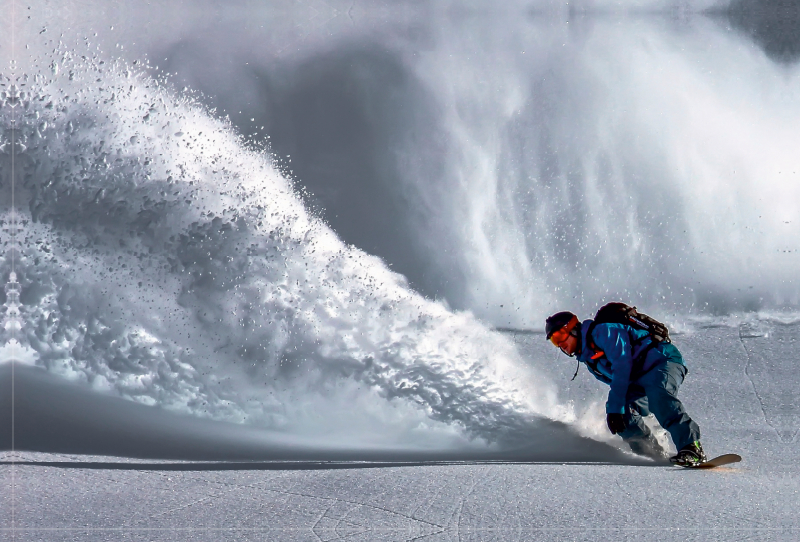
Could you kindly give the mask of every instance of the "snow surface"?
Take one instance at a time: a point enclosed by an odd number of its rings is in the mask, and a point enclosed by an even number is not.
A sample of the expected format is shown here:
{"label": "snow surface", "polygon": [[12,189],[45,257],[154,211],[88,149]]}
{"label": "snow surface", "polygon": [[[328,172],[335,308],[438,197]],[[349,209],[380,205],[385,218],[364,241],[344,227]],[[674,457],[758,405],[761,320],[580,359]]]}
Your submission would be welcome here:
{"label": "snow surface", "polygon": [[[700,424],[706,449],[712,455],[733,452],[744,456],[742,463],[709,471],[690,471],[668,466],[578,462],[477,460],[418,455],[413,461],[286,460],[231,462],[126,459],[118,457],[27,452],[3,453],[3,485],[12,489],[2,493],[2,540],[432,540],[653,540],[797,540],[800,535],[800,476],[797,432],[800,427],[800,410],[789,371],[796,363],[800,324],[752,318],[746,323],[720,322],[674,338],[691,368],[680,394],[689,412]],[[548,360],[551,375],[569,398],[602,401],[606,388],[584,371],[571,384],[572,361],[551,351],[540,334],[516,334],[516,345],[528,357]]]}

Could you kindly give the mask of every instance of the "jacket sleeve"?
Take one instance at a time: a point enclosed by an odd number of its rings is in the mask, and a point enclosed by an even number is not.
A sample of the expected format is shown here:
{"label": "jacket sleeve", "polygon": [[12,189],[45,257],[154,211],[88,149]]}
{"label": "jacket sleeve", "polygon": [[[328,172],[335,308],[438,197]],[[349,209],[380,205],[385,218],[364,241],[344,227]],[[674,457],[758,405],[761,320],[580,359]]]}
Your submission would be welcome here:
{"label": "jacket sleeve", "polygon": [[598,347],[602,349],[610,363],[612,371],[610,389],[606,406],[606,413],[625,413],[626,399],[632,367],[632,347],[629,334],[622,326],[610,325],[599,325],[595,328],[593,336]]}

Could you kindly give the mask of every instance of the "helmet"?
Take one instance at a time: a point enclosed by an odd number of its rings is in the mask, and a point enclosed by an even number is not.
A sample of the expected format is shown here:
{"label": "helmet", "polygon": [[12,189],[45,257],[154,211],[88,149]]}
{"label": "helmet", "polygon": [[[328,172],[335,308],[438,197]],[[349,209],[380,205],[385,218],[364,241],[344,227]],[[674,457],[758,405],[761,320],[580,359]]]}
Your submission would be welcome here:
{"label": "helmet", "polygon": [[577,326],[579,322],[577,316],[573,313],[568,311],[565,311],[554,314],[546,319],[546,326],[545,328],[547,340],[551,340],[556,332],[561,331],[558,335],[563,336],[560,340],[564,340],[569,333]]}

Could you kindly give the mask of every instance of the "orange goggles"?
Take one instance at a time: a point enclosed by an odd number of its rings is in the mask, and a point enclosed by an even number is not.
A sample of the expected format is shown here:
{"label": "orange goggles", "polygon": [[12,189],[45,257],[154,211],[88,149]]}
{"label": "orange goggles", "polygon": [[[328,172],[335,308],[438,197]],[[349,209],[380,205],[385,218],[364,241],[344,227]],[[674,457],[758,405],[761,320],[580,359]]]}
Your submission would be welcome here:
{"label": "orange goggles", "polygon": [[566,341],[572,331],[578,323],[577,317],[573,317],[565,326],[557,330],[552,333],[549,339],[552,344],[558,347],[565,341]]}

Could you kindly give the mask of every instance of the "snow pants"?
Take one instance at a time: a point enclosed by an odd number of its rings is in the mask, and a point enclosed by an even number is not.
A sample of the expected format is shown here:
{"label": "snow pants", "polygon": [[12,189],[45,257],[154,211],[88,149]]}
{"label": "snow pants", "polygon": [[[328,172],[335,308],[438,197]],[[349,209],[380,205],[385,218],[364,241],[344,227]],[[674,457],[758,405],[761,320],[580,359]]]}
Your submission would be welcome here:
{"label": "snow pants", "polygon": [[[700,431],[698,425],[689,417],[677,395],[679,387],[683,382],[687,372],[685,365],[666,358],[629,385],[625,417],[626,429],[618,435],[627,441],[638,440],[649,440],[653,438],[649,429],[645,424],[642,417],[652,413],[662,427],[670,434],[675,445],[678,450],[695,441],[700,440]],[[676,347],[669,345],[676,355],[681,356]]]}

